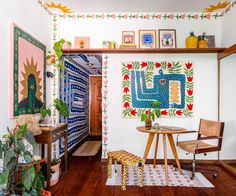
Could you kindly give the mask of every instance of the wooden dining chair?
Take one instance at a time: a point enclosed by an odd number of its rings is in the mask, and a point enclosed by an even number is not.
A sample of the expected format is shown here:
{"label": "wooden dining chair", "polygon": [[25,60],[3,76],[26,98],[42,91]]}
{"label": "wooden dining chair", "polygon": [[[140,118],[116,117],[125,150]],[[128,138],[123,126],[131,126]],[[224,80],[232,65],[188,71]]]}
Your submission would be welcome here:
{"label": "wooden dining chair", "polygon": [[[193,154],[192,170],[192,174],[191,179],[193,179],[195,174],[196,160],[195,161],[196,154],[199,154],[204,153],[204,155],[209,152],[213,152],[218,151],[218,153],[221,149],[223,136],[224,126],[224,122],[214,121],[210,120],[200,119],[200,123],[199,127],[197,140],[185,141],[183,141],[179,142],[177,137],[177,146],[186,151]],[[209,144],[205,142],[207,140],[218,140],[217,144],[215,145]],[[215,172],[213,176],[215,177],[217,176],[217,172]],[[218,162],[219,160],[219,153],[218,155]]]}

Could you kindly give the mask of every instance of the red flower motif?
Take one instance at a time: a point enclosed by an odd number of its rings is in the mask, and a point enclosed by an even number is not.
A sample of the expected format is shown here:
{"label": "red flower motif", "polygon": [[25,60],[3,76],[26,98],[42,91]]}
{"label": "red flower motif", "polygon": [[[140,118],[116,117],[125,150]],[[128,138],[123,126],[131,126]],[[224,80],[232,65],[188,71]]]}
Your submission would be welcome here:
{"label": "red flower motif", "polygon": [[193,81],[193,77],[189,76],[188,75],[187,80],[188,82],[192,82]]}
{"label": "red flower motif", "polygon": [[129,102],[125,102],[124,105],[124,106],[126,109],[130,107],[130,106]]}
{"label": "red flower motif", "polygon": [[176,114],[181,116],[182,114],[182,110],[178,110],[177,109]]}
{"label": "red flower motif", "polygon": [[131,111],[131,115],[136,116],[137,112],[136,109],[134,109]]}
{"label": "red flower motif", "polygon": [[123,78],[123,80],[129,80],[130,79],[128,74],[125,74]]}
{"label": "red flower motif", "polygon": [[161,115],[168,115],[168,114],[167,110],[162,110],[161,113]]}
{"label": "red flower motif", "polygon": [[161,67],[161,64],[159,63],[155,63],[155,67],[157,68]]}
{"label": "red flower motif", "polygon": [[185,63],[187,69],[190,69],[192,67],[192,63]]}
{"label": "red flower motif", "polygon": [[123,92],[125,93],[129,92],[129,88],[127,87],[125,87]]}
{"label": "red flower motif", "polygon": [[141,64],[141,68],[143,68],[147,66],[148,65],[147,62],[142,62]]}
{"label": "red flower motif", "polygon": [[187,104],[187,106],[188,110],[192,110],[193,108],[193,104],[189,103],[191,104]]}
{"label": "red flower motif", "polygon": [[167,68],[170,68],[172,65],[170,62],[167,64]]}
{"label": "red flower motif", "polygon": [[188,90],[187,91],[188,95],[191,96],[193,95],[193,91],[194,90],[190,89]]}
{"label": "red flower motif", "polygon": [[132,69],[132,64],[127,64],[126,68],[128,69]]}

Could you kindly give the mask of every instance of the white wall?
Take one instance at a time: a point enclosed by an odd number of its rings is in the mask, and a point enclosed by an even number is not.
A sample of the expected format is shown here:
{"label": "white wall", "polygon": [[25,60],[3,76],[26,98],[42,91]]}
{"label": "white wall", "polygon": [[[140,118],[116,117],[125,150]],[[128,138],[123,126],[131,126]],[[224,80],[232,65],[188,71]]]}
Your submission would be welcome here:
{"label": "white wall", "polygon": [[176,29],[177,39],[177,48],[185,47],[185,38],[189,35],[190,31],[194,31],[196,35],[200,35],[204,32],[210,35],[215,35],[216,41],[216,47],[220,47],[221,27],[221,19],[205,20],[196,20],[190,19],[174,20],[145,19],[141,20],[141,19],[103,19],[74,19],[72,18],[68,19],[60,18],[60,23],[59,27],[60,31],[60,36],[74,43],[74,36],[90,36],[90,48],[102,48],[102,43],[104,40],[115,41],[120,45],[122,41],[122,31],[129,30],[135,31],[136,39],[136,45],[138,45],[138,29],[156,29],[158,32],[158,29]]}
{"label": "white wall", "polygon": [[1,29],[0,34],[0,64],[1,68],[0,77],[0,88],[1,92],[0,101],[0,135],[4,134],[7,126],[12,127],[13,125],[13,120],[9,119],[9,104],[10,96],[9,92],[10,84],[10,66],[12,66],[10,63],[10,27],[13,22],[37,39],[48,46],[46,47],[49,48],[50,44],[50,17],[39,5],[36,1],[29,1],[8,0],[1,4],[0,11],[0,25]]}
{"label": "white wall", "polygon": [[[121,100],[121,61],[154,60],[159,59],[168,60],[189,60],[194,62],[194,76],[195,80],[194,89],[195,94],[194,99],[195,109],[193,118],[168,118],[158,119],[159,124],[182,126],[192,130],[198,130],[199,119],[202,118],[217,120],[217,63],[215,54],[173,54],[175,55],[147,54],[107,54],[109,58],[108,79],[109,77],[108,92],[108,144],[107,149],[110,150],[124,149],[143,157],[143,154],[148,135],[137,131],[136,127],[144,124],[138,119],[122,119]],[[216,41],[216,47],[220,47],[221,27],[221,19],[215,20],[161,20],[151,19],[147,20],[113,19],[67,19],[61,18],[59,24],[60,36],[74,43],[74,36],[90,36],[90,48],[101,48],[103,40],[112,40],[117,41],[119,45],[121,41],[122,30],[134,30],[136,34],[136,45],[138,45],[138,29],[176,29],[177,39],[177,48],[185,47],[185,39],[193,29],[197,36],[204,32],[210,35],[215,35]],[[206,157],[198,156],[202,159],[217,159],[217,153],[213,153]],[[162,142],[162,138],[159,148],[158,158],[163,158]],[[196,134],[182,136],[179,138],[184,139],[196,138]],[[180,158],[193,158],[190,156],[186,156],[184,151],[179,150],[180,154]],[[170,148],[168,146],[168,156],[173,158]],[[153,147],[148,158],[153,158]]]}
{"label": "white wall", "polygon": [[224,159],[236,159],[236,155],[235,151],[236,147],[236,118],[235,114],[236,108],[236,88],[235,90],[236,79],[235,75],[236,71],[236,54],[234,54],[222,60],[221,61],[221,69],[220,73],[221,77],[221,84],[220,82],[221,87],[220,94],[221,92],[220,103],[220,120],[225,122],[224,136],[222,150],[222,156],[220,156]]}
{"label": "white wall", "polygon": [[235,23],[236,13],[236,6],[234,6],[222,19],[222,25],[221,30],[222,34],[221,39],[221,43],[222,47],[229,47],[234,44],[236,43],[236,27]]}
{"label": "white wall", "polygon": [[[122,116],[122,98],[121,77],[122,79],[121,70],[121,62],[138,61],[147,61],[156,60],[160,61],[164,60],[171,61],[192,61],[194,65],[194,116],[191,118],[160,118],[155,121],[163,125],[168,125],[184,127],[190,130],[198,130],[199,123],[199,119],[202,118],[217,120],[217,66],[216,55],[212,54],[191,54],[187,56],[184,54],[171,55],[163,54],[162,55],[158,54],[117,54],[110,55],[108,54],[108,93],[109,91],[108,100],[108,150],[124,149],[138,155],[143,156],[144,151],[148,136],[148,134],[140,132],[136,130],[136,126],[142,126],[145,124],[139,120],[141,119],[124,119]],[[161,138],[161,142],[159,143],[158,154],[158,158],[163,158],[162,137]],[[179,137],[182,140],[196,138],[196,134],[186,135],[186,134]],[[184,151],[178,150],[181,158],[191,158],[191,156],[186,156]],[[154,141],[150,152],[148,158],[153,158],[154,150]],[[215,152],[207,156],[208,159],[213,159],[217,157]],[[168,157],[173,158],[171,151],[168,144]],[[199,155],[198,158],[205,158]]]}

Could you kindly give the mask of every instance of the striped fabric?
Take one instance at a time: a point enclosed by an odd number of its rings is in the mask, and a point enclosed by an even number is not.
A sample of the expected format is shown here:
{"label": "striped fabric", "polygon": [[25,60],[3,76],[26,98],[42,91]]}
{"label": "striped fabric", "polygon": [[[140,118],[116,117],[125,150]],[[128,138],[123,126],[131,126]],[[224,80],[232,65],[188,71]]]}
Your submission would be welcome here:
{"label": "striped fabric", "polygon": [[[65,65],[64,76],[60,78],[60,97],[63,101],[69,105],[69,117],[67,118],[60,117],[60,122],[64,122],[68,123],[68,150],[69,150],[85,137],[89,134],[89,74],[80,67],[71,63],[72,62],[65,61],[64,64]],[[64,154],[64,139],[61,139],[59,143],[59,155]]]}

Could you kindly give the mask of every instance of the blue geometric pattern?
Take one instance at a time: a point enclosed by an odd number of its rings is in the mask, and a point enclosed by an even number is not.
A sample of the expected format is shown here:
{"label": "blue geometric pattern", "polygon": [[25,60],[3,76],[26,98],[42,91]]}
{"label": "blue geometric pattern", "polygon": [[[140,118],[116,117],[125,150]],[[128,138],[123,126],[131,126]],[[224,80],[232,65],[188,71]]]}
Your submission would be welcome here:
{"label": "blue geometric pattern", "polygon": [[[89,134],[89,74],[82,69],[75,65],[70,62],[64,61],[65,68],[64,73],[64,77],[60,77],[60,97],[63,101],[69,105],[69,117],[67,118],[60,117],[60,122],[64,122],[68,123],[68,150],[69,150]],[[62,138],[59,143],[59,154],[61,155],[64,151],[64,141]]]}
{"label": "blue geometric pattern", "polygon": [[[135,108],[152,108],[152,101],[157,100],[158,100],[162,103],[159,106],[160,109],[172,108],[176,108],[183,109],[185,106],[185,75],[183,74],[163,74],[163,70],[159,70],[159,74],[153,76],[153,87],[151,88],[147,88],[144,71],[131,71],[131,86],[132,102],[132,106]],[[180,104],[176,103],[171,103],[170,105],[169,98],[169,87],[170,81],[179,81],[181,85],[180,86],[181,100]]]}

